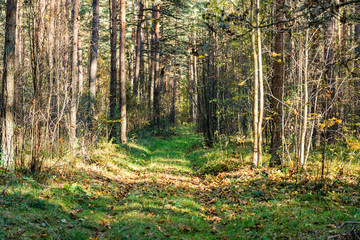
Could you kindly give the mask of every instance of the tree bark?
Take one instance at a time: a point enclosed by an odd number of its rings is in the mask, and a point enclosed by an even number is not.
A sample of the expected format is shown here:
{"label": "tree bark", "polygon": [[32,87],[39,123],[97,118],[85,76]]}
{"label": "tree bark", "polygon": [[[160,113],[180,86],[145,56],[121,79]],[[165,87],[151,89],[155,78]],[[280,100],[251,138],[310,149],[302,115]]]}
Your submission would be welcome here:
{"label": "tree bark", "polygon": [[137,26],[136,35],[136,60],[135,64],[134,83],[134,95],[136,98],[137,103],[139,99],[140,87],[140,71],[144,71],[141,67],[142,50],[143,46],[142,32],[143,24],[143,20],[144,14],[143,12],[144,6],[141,0],[139,0],[138,3],[138,9],[139,9]]}
{"label": "tree bark", "polygon": [[54,87],[56,85],[55,64],[55,20],[56,4],[56,0],[50,0],[49,20],[48,35],[48,77],[49,77],[48,82],[47,116],[46,123],[46,130],[45,135],[47,140],[47,144],[49,145],[50,149],[53,142],[51,139],[52,132],[51,130],[53,125],[52,120],[54,117],[53,107],[55,100],[56,102]]}
{"label": "tree bark", "polygon": [[77,87],[79,78],[78,71],[78,40],[80,24],[80,19],[79,13],[80,7],[79,0],[73,0],[73,8],[72,19],[73,29],[72,36],[71,67],[71,92],[70,115],[70,130],[69,141],[70,147],[73,151],[76,146],[76,140],[77,118],[77,95],[78,97]]}
{"label": "tree bark", "polygon": [[259,75],[259,110],[258,133],[258,161],[256,166],[258,166],[262,163],[263,159],[262,152],[262,126],[264,111],[264,91],[263,74],[262,53],[262,43],[261,39],[260,22],[260,0],[257,0],[257,27],[258,25],[257,31],[258,45]]}
{"label": "tree bark", "polygon": [[[360,53],[360,23],[356,23],[358,24],[355,24],[354,36],[355,44],[356,44],[355,51],[355,55],[358,59],[360,56],[359,57]],[[355,7],[355,12],[358,13],[359,13],[360,9],[360,3],[357,3]]]}
{"label": "tree bark", "polygon": [[83,59],[82,41],[82,36],[80,31],[79,29],[78,42],[78,65],[79,83],[79,88],[78,93],[80,98],[82,98],[84,93],[84,76]]}
{"label": "tree bark", "polygon": [[33,101],[32,130],[32,138],[31,157],[30,168],[31,172],[35,172],[40,171],[41,167],[40,157],[41,133],[41,103],[43,82],[45,54],[44,53],[44,33],[45,29],[44,25],[45,11],[45,0],[40,0],[35,3],[35,9],[36,15],[34,18],[33,27],[33,35],[34,43],[32,51],[33,81],[34,96]]}
{"label": "tree bark", "polygon": [[127,113],[126,104],[127,100],[126,91],[126,63],[125,48],[126,40],[125,42],[126,28],[126,1],[124,0],[120,0],[120,101],[121,123],[121,140],[122,144],[126,144],[127,142]]}
{"label": "tree bark", "polygon": [[305,41],[305,58],[304,77],[304,90],[303,88],[304,94],[304,102],[303,100],[304,107],[302,125],[301,133],[300,146],[300,163],[302,167],[305,167],[306,163],[305,141],[306,139],[307,125],[308,105],[308,77],[308,45],[309,31],[307,28],[306,32]]}
{"label": "tree bark", "polygon": [[[357,80],[354,84],[354,92],[357,93],[360,91],[360,75],[359,66],[360,60],[359,62],[360,54],[360,23],[355,23],[354,36],[355,47],[354,51],[356,60],[355,61],[355,72]],[[355,94],[355,102],[357,103],[352,105],[354,116],[360,116],[360,99],[359,94]],[[356,122],[357,123],[353,125],[357,133],[358,134],[359,134],[359,130],[360,118],[357,118]],[[355,14],[358,14],[360,11],[360,3],[355,4]]]}
{"label": "tree bark", "polygon": [[[117,120],[116,119],[116,108],[117,80],[117,60],[116,62],[117,56],[117,0],[111,0],[110,12],[111,14],[111,36],[110,40],[111,50],[111,69],[110,90],[110,95],[109,99],[110,103],[110,119],[113,121]],[[111,129],[110,138],[112,138],[116,137],[116,132],[115,125],[111,123]]]}
{"label": "tree bark", "polygon": [[274,67],[274,75],[272,79],[272,100],[271,105],[273,113],[272,120],[273,118],[271,145],[271,157],[269,165],[271,167],[281,165],[281,156],[282,136],[281,132],[282,128],[281,124],[283,111],[282,110],[283,93],[284,79],[284,33],[283,31],[285,26],[283,22],[285,17],[284,12],[284,0],[276,0],[276,22],[279,22],[276,26],[276,31],[274,41]]}
{"label": "tree bark", "polygon": [[154,29],[153,42],[152,44],[154,48],[153,53],[153,58],[154,58],[152,62],[153,80],[154,87],[153,92],[154,90],[153,99],[153,119],[156,125],[159,122],[160,118],[160,80],[159,76],[160,62],[159,38],[160,32],[159,26],[160,16],[160,5],[155,5],[152,7],[154,23],[153,27]]}
{"label": "tree bark", "polygon": [[[251,40],[253,52],[254,68],[254,89],[253,110],[253,143],[254,141],[253,148],[253,164],[254,166],[258,166],[259,159],[258,146],[258,138],[259,132],[258,134],[259,116],[259,73],[258,58],[256,44],[256,35],[255,37],[256,32],[257,31],[253,30],[251,36]],[[252,8],[251,15],[252,15],[251,19],[255,18],[254,17],[254,11]],[[253,3],[252,6],[254,6]]]}
{"label": "tree bark", "polygon": [[2,104],[1,109],[2,118],[3,122],[2,127],[2,139],[1,143],[2,151],[1,161],[4,167],[9,169],[13,169],[15,165],[14,156],[14,111],[15,89],[15,50],[16,28],[16,22],[17,0],[8,0],[6,4],[6,12],[5,35],[4,62],[4,69],[2,91],[4,94],[1,104]]}
{"label": "tree bark", "polygon": [[190,122],[193,122],[195,118],[194,106],[194,84],[193,75],[194,77],[193,70],[193,60],[194,56],[190,55],[188,62],[188,73],[189,91],[189,108]]}
{"label": "tree bark", "polygon": [[49,76],[49,85],[48,114],[48,118],[50,121],[53,100],[54,100],[52,96],[54,94],[53,89],[54,84],[55,86],[55,70],[54,66],[55,60],[54,56],[55,46],[55,18],[56,4],[56,0],[50,0],[50,12],[49,17],[48,48],[48,56]]}
{"label": "tree bark", "polygon": [[[175,47],[174,62],[174,66],[175,72],[174,72],[172,80],[173,80],[172,85],[172,97],[171,106],[170,119],[170,123],[175,123],[176,111],[176,90],[177,84],[178,70],[176,54],[177,54],[177,41],[175,38]],[[175,36],[179,35],[178,34],[178,28],[177,21],[176,19],[175,28]]]}
{"label": "tree bark", "polygon": [[[193,73],[194,91],[194,122],[196,122],[197,124],[199,117],[199,111],[198,90],[198,72],[197,57],[195,56],[193,56]],[[196,48],[197,42],[197,31],[195,27],[194,32],[194,39],[193,43]],[[196,24],[196,22],[194,19],[194,23]]]}
{"label": "tree bark", "polygon": [[95,105],[96,91],[97,69],[98,50],[99,32],[99,0],[93,0],[92,5],[93,9],[92,30],[92,34],[90,46],[90,65],[89,88],[89,114],[90,120],[89,118],[90,129],[92,129],[93,125],[93,120],[95,112]]}

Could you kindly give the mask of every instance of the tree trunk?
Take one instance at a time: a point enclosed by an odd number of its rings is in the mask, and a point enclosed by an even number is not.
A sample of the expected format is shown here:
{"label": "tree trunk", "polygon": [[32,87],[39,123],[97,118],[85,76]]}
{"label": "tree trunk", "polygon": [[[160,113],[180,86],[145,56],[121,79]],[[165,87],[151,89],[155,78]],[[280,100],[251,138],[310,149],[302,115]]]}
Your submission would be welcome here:
{"label": "tree trunk", "polygon": [[15,89],[15,50],[16,28],[16,22],[17,0],[7,0],[6,7],[5,39],[4,58],[4,69],[2,91],[4,94],[3,98],[1,102],[1,111],[3,123],[2,126],[2,139],[1,143],[2,151],[1,161],[4,167],[9,169],[13,169],[15,164],[14,159],[14,111]]}
{"label": "tree trunk", "polygon": [[64,56],[63,61],[63,67],[62,65],[63,71],[63,77],[64,79],[68,79],[69,75],[68,77],[69,72],[68,71],[69,53],[70,49],[69,44],[70,35],[69,30],[69,22],[70,10],[69,12],[70,6],[70,0],[63,0],[64,11],[63,12],[63,20],[64,18],[63,28],[64,32],[63,37],[64,35],[63,52]]}
{"label": "tree trunk", "polygon": [[77,90],[78,80],[79,75],[78,74],[78,39],[80,24],[80,19],[79,13],[80,7],[79,0],[73,0],[73,10],[72,17],[73,29],[72,36],[71,67],[71,92],[70,115],[70,130],[69,141],[70,147],[73,151],[76,146],[76,140],[77,118],[77,98],[78,94]]}
{"label": "tree trunk", "polygon": [[[196,122],[197,124],[199,117],[199,111],[198,90],[198,72],[197,57],[195,56],[193,56],[193,73],[194,91],[194,122]],[[196,46],[197,42],[197,33],[195,28],[194,35],[194,46]],[[196,23],[195,20],[194,23]]]}
{"label": "tree trunk", "polygon": [[188,73],[189,91],[189,110],[190,122],[193,122],[195,118],[194,106],[194,84],[193,75],[194,77],[193,70],[193,60],[194,56],[190,55],[188,62]]}
{"label": "tree trunk", "polygon": [[97,73],[97,64],[98,52],[99,30],[99,0],[93,0],[92,5],[93,9],[92,30],[92,34],[90,48],[90,66],[89,89],[89,114],[90,120],[89,118],[90,129],[94,128],[93,127],[93,120],[95,112],[96,87]]}
{"label": "tree trunk", "polygon": [[[110,90],[110,95],[109,99],[110,105],[110,120],[115,121],[116,119],[116,105],[117,83],[117,60],[116,62],[117,54],[117,0],[111,0],[110,10],[111,16],[111,36],[110,40],[111,50],[111,69]],[[111,129],[110,138],[112,138],[116,137],[116,132],[115,125],[111,123]]]}
{"label": "tree trunk", "polygon": [[153,44],[154,48],[153,53],[153,57],[154,57],[152,66],[153,76],[154,91],[153,100],[153,119],[155,123],[158,123],[160,119],[160,80],[159,76],[160,62],[159,40],[159,36],[160,34],[159,30],[160,11],[160,7],[159,5],[155,5],[152,9],[153,13],[154,25],[153,24],[154,29]]}
{"label": "tree trunk", "polygon": [[48,75],[49,79],[48,88],[47,111],[46,127],[45,133],[47,144],[51,152],[52,146],[51,133],[52,133],[51,129],[53,124],[52,123],[52,118],[54,117],[53,110],[53,106],[55,98],[53,97],[56,93],[54,91],[54,85],[56,84],[55,73],[55,59],[54,55],[55,51],[55,21],[56,1],[54,0],[50,0],[50,9],[49,18],[48,37]]}
{"label": "tree trunk", "polygon": [[[358,24],[355,24],[354,36],[354,40],[356,45],[355,50],[355,54],[356,58],[359,58],[360,52],[360,23],[356,23]],[[360,9],[360,3],[357,3],[355,7],[355,12],[356,14],[359,13]]]}
{"label": "tree trunk", "polygon": [[[258,143],[259,145],[258,138],[259,134],[258,130],[259,120],[259,70],[258,62],[259,64],[256,45],[256,35],[255,37],[256,32],[254,29],[251,34],[251,40],[253,52],[254,66],[254,87],[253,118],[253,143],[254,141],[253,148],[253,164],[254,166],[258,166],[259,162]],[[253,19],[254,15],[254,11],[252,8],[251,15],[252,15],[251,20]],[[254,7],[253,3],[252,6]]]}
{"label": "tree trunk", "polygon": [[306,32],[305,41],[305,58],[304,77],[304,84],[303,82],[304,90],[304,99],[303,103],[304,107],[302,125],[301,133],[300,146],[300,163],[302,167],[305,167],[306,163],[306,157],[305,159],[306,154],[305,149],[305,144],[307,128],[307,124],[308,106],[308,55],[308,43],[309,31],[307,28]]}
{"label": "tree trunk", "polygon": [[274,75],[272,81],[272,93],[273,95],[271,105],[273,113],[272,117],[273,121],[272,130],[273,128],[271,143],[271,157],[269,165],[271,167],[281,165],[281,153],[282,139],[281,135],[282,125],[281,127],[283,113],[282,108],[283,95],[284,77],[284,22],[284,0],[276,0],[276,22],[279,22],[276,26],[276,30],[274,42],[274,67]]}
{"label": "tree trunk", "polygon": [[[175,123],[176,111],[176,92],[178,72],[177,60],[176,56],[177,52],[177,41],[175,38],[175,47],[174,62],[174,66],[175,72],[174,72],[172,80],[173,80],[172,85],[172,99],[171,104],[170,119],[170,123]],[[175,36],[178,36],[178,28],[177,21],[176,19],[175,28]]]}
{"label": "tree trunk", "polygon": [[142,34],[143,16],[144,16],[143,12],[144,6],[141,0],[138,1],[138,6],[139,10],[137,26],[136,35],[136,57],[134,79],[134,95],[136,98],[137,103],[139,99],[140,88],[140,84],[139,82],[140,76],[140,71],[144,71],[141,67],[141,63],[143,43]]}
{"label": "tree trunk", "polygon": [[262,158],[263,160],[262,151],[262,126],[264,111],[264,90],[263,75],[262,54],[262,43],[261,39],[260,22],[260,0],[257,0],[257,23],[258,29],[257,27],[258,47],[258,54],[259,66],[258,64],[259,70],[259,107],[260,113],[259,111],[258,132],[258,161],[256,166],[262,164]]}
{"label": "tree trunk", "polygon": [[[354,34],[355,50],[354,48],[355,58],[355,72],[357,80],[355,81],[354,86],[354,91],[355,93],[359,93],[360,91],[360,75],[359,66],[360,60],[359,62],[360,54],[360,23],[356,23],[355,25]],[[356,103],[351,105],[353,109],[352,111],[356,117],[360,116],[360,99],[359,95],[360,94],[355,94],[355,100]],[[358,135],[359,133],[360,117],[359,119],[358,117],[355,124],[353,125],[357,133]],[[360,3],[355,4],[355,14],[358,14],[360,11]]]}
{"label": "tree trunk", "polygon": [[127,115],[126,104],[126,63],[125,48],[126,40],[125,42],[126,28],[126,1],[124,0],[120,0],[120,101],[121,123],[121,140],[122,144],[126,144],[127,142],[127,118],[126,113]]}
{"label": "tree trunk", "polygon": [[44,67],[45,56],[44,51],[44,34],[45,0],[41,0],[36,2],[35,9],[36,15],[34,19],[33,37],[34,41],[32,56],[33,71],[32,75],[33,79],[33,84],[34,94],[33,103],[32,126],[32,136],[31,159],[30,168],[31,172],[38,172],[41,168],[40,156],[41,134],[41,104]]}
{"label": "tree trunk", "polygon": [[83,59],[82,42],[82,35],[79,29],[78,42],[78,65],[79,83],[79,88],[78,93],[80,98],[82,98],[84,93],[84,76]]}
{"label": "tree trunk", "polygon": [[134,88],[135,76],[132,76],[133,73],[135,75],[136,56],[137,36],[136,32],[137,33],[136,8],[137,5],[136,0],[131,0],[131,8],[130,8],[132,12],[132,19],[131,39],[135,47],[135,51],[129,51],[129,58],[130,58],[128,62],[128,79],[130,82],[130,89],[133,96],[136,96]]}
{"label": "tree trunk", "polygon": [[56,0],[50,0],[50,13],[49,18],[48,47],[48,56],[49,76],[49,92],[48,113],[48,118],[50,121],[50,114],[51,114],[53,98],[52,99],[53,92],[53,88],[55,81],[55,70],[54,66],[55,58],[54,60],[55,40],[55,18],[56,4]]}

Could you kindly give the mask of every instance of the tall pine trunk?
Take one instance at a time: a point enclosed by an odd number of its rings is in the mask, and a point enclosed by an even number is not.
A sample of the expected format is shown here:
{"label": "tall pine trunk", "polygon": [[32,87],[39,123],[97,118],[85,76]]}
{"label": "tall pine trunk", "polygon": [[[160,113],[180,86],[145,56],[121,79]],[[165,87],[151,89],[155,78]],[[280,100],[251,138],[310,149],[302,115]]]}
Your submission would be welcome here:
{"label": "tall pine trunk", "polygon": [[4,69],[2,91],[3,95],[1,100],[1,117],[3,122],[2,127],[2,142],[1,140],[2,153],[1,160],[2,164],[5,168],[12,169],[14,168],[14,111],[15,89],[15,50],[16,28],[16,22],[17,0],[8,0],[6,6],[5,40],[4,59]]}
{"label": "tall pine trunk", "polygon": [[[178,72],[179,74],[178,67],[176,55],[177,53],[177,41],[175,38],[175,51],[176,51],[174,55],[174,67],[175,71],[173,75],[172,90],[172,99],[171,104],[170,119],[170,123],[175,123],[176,111],[176,94],[177,82]],[[177,21],[176,19],[175,28],[175,36],[179,35],[178,34],[178,28]]]}
{"label": "tall pine trunk", "polygon": [[[111,16],[111,36],[110,40],[111,50],[111,69],[110,90],[110,95],[109,99],[110,103],[110,118],[112,121],[116,120],[116,104],[117,82],[117,64],[116,60],[117,56],[117,0],[111,0],[110,10]],[[116,137],[116,131],[115,126],[116,125],[112,124],[110,138]]]}
{"label": "tall pine trunk", "polygon": [[160,67],[160,50],[159,48],[160,44],[159,40],[160,32],[159,26],[160,16],[160,6],[155,4],[152,8],[153,13],[154,25],[153,24],[154,31],[152,44],[154,48],[153,51],[152,69],[153,73],[152,75],[153,79],[153,119],[156,125],[159,122],[160,118],[160,75],[159,71]]}
{"label": "tall pine trunk", "polygon": [[195,118],[194,104],[194,84],[193,75],[194,77],[193,70],[193,60],[194,56],[190,55],[190,56],[188,59],[188,73],[189,91],[189,110],[190,122],[193,122]]}
{"label": "tall pine trunk", "polygon": [[122,144],[126,144],[127,142],[127,122],[126,97],[126,63],[125,48],[126,40],[125,42],[126,28],[126,1],[124,0],[120,0],[120,101],[121,123],[121,130],[120,128],[121,135],[121,140]]}
{"label": "tall pine trunk", "polygon": [[78,39],[79,31],[80,27],[79,14],[80,7],[79,0],[73,0],[73,5],[72,22],[73,26],[72,39],[71,64],[71,81],[70,85],[71,89],[70,115],[70,131],[69,140],[70,148],[73,149],[76,147],[76,140],[77,118],[77,99],[78,91],[77,93],[78,77]]}
{"label": "tall pine trunk", "polygon": [[92,5],[93,9],[92,30],[92,34],[90,46],[90,65],[89,88],[89,118],[90,130],[92,130],[93,126],[93,120],[95,112],[96,87],[97,73],[97,66],[98,52],[99,30],[99,0],[93,0]]}
{"label": "tall pine trunk", "polygon": [[283,113],[282,108],[284,77],[284,22],[284,0],[277,0],[276,3],[276,31],[274,41],[274,51],[273,53],[274,63],[273,67],[274,71],[274,75],[272,79],[272,97],[271,106],[273,113],[272,120],[273,118],[271,145],[271,157],[269,165],[271,166],[276,166],[281,165],[281,153],[282,139],[281,135],[282,125],[281,127]]}
{"label": "tall pine trunk", "polygon": [[139,0],[138,3],[138,9],[139,13],[138,14],[138,18],[136,34],[136,52],[134,80],[134,87],[133,91],[136,98],[137,103],[139,99],[140,89],[140,75],[143,70],[141,66],[142,51],[143,45],[142,32],[143,18],[144,14],[143,12],[144,6],[141,0]]}

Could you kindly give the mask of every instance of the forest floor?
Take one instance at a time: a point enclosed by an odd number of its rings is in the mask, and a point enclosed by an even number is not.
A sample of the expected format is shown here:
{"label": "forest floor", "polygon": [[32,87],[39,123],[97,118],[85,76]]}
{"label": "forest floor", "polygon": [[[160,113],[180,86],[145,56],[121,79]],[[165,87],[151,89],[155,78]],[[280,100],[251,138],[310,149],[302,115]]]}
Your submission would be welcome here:
{"label": "forest floor", "polygon": [[[11,180],[4,195],[0,197],[0,239],[325,239],[348,231],[350,227],[358,226],[351,224],[340,227],[346,221],[360,222],[359,165],[327,173],[327,177],[322,183],[319,179],[319,165],[315,163],[310,166],[313,172],[295,174],[291,169],[281,170],[263,168],[251,169],[249,162],[251,151],[245,146],[210,149],[203,146],[201,137],[188,126],[183,126],[175,129],[171,135],[164,137],[143,137],[132,141],[126,146],[121,146],[104,141],[86,158],[67,157],[62,165],[55,166],[39,175],[24,175],[16,173],[6,178]],[[0,191],[4,189],[8,181],[2,181]]]}

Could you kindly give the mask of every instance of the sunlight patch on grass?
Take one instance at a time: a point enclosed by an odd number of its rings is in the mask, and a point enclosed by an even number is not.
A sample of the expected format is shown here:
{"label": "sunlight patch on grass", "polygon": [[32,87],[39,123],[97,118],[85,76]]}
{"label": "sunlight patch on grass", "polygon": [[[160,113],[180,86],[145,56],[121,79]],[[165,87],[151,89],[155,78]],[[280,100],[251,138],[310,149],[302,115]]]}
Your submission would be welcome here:
{"label": "sunlight patch on grass", "polygon": [[190,168],[186,168],[183,166],[174,165],[168,164],[160,164],[157,162],[152,162],[147,166],[147,170],[151,171],[168,172],[170,171],[171,172],[174,174],[180,174],[192,172]]}
{"label": "sunlight patch on grass", "polygon": [[147,153],[148,154],[150,154],[150,151],[146,147],[141,145],[134,142],[129,142],[127,145],[128,147],[140,150]]}

